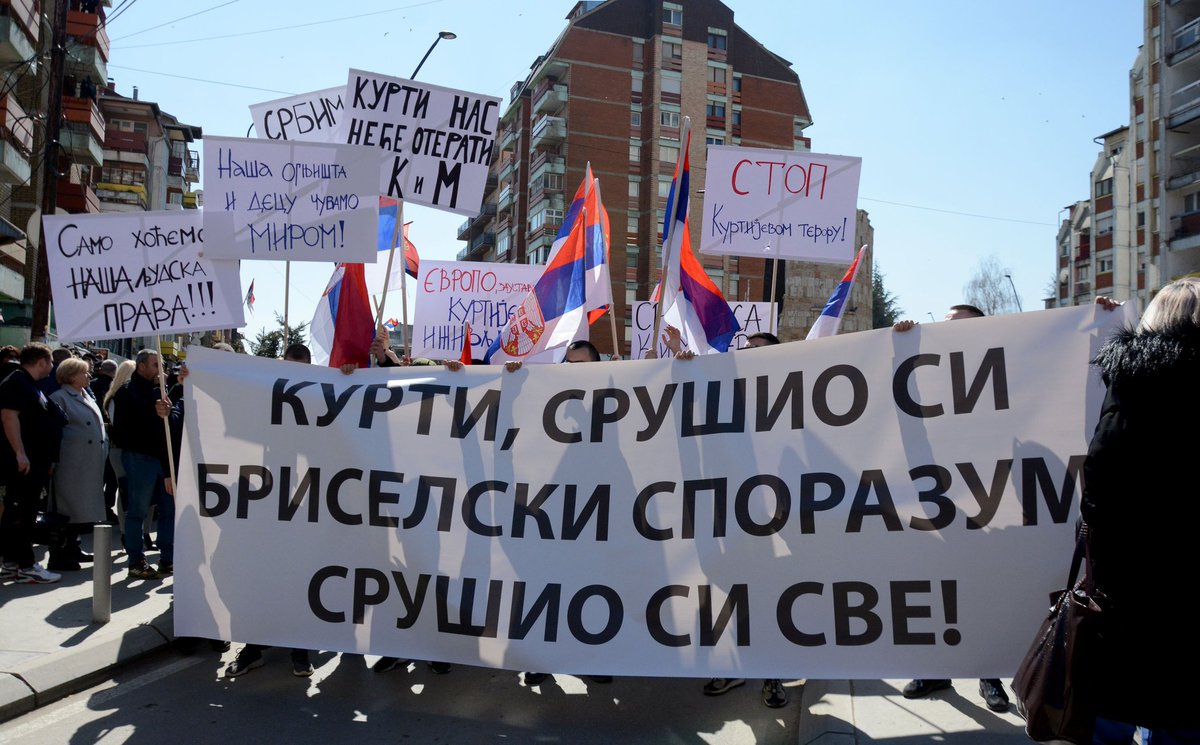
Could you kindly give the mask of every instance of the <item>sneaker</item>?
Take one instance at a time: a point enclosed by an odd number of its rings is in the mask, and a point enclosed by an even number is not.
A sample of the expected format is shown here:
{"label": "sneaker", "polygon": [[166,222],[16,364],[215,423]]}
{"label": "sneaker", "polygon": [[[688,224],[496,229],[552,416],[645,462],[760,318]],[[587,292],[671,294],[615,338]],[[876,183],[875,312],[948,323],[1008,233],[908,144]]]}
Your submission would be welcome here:
{"label": "sneaker", "polygon": [[547,675],[546,673],[536,672],[523,672],[523,679],[525,686],[533,686],[541,684],[546,679]]}
{"label": "sneaker", "polygon": [[143,559],[129,567],[128,573],[130,578],[148,580],[159,579],[160,575],[145,559]]}
{"label": "sneaker", "polygon": [[980,694],[984,699],[987,706],[991,711],[1002,712],[1007,711],[1009,704],[1009,700],[999,679],[981,679],[979,683],[979,690]]}
{"label": "sneaker", "polygon": [[19,567],[15,562],[2,562],[0,565],[0,581],[7,581],[14,580],[17,578]]}
{"label": "sneaker", "polygon": [[264,662],[261,652],[247,653],[244,648],[231,663],[224,669],[224,676],[228,678],[234,678],[243,675],[251,670],[262,666]]}
{"label": "sneaker", "polygon": [[781,708],[787,704],[787,693],[780,679],[769,679],[764,682],[762,689],[762,700],[765,705],[770,708]]}
{"label": "sneaker", "polygon": [[919,698],[926,696],[933,692],[950,688],[952,684],[951,680],[947,679],[915,679],[906,685],[902,691],[902,695],[906,698],[910,699]]}
{"label": "sneaker", "polygon": [[44,569],[39,563],[35,563],[31,567],[18,569],[16,579],[17,583],[24,583],[28,584],[39,583],[52,583],[57,582],[61,579],[61,575]]}
{"label": "sneaker", "polygon": [[314,668],[310,661],[306,658],[292,658],[292,674],[297,677],[308,677],[312,676],[314,672]]}
{"label": "sneaker", "polygon": [[410,660],[406,659],[402,659],[395,657],[381,657],[373,667],[373,672],[380,673],[388,672],[399,669],[408,665]]}
{"label": "sneaker", "polygon": [[722,695],[735,688],[745,684],[746,679],[735,679],[716,678],[708,680],[703,689],[704,696],[715,696]]}
{"label": "sneaker", "polygon": [[173,562],[160,562],[159,566],[157,570],[160,576],[164,577],[173,575]]}
{"label": "sneaker", "polygon": [[427,663],[430,671],[436,674],[442,675],[450,673],[452,669],[452,665],[450,663],[444,662],[431,661]]}

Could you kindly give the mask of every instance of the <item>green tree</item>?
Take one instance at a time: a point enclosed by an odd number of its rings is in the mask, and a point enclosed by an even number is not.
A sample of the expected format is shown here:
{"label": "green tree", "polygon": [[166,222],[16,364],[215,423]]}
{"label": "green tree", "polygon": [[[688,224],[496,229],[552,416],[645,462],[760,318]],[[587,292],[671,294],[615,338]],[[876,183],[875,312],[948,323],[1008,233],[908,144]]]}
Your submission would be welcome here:
{"label": "green tree", "polygon": [[897,297],[885,288],[883,282],[884,276],[876,263],[872,270],[872,301],[873,323],[872,328],[876,329],[890,327],[898,321],[904,310],[898,306]]}
{"label": "green tree", "polygon": [[[273,358],[280,358],[285,350],[284,339],[284,319],[276,312],[275,317],[278,328],[268,331],[260,331],[254,340],[248,340],[253,355]],[[301,343],[306,343],[307,321],[294,326],[288,324],[288,344]]]}

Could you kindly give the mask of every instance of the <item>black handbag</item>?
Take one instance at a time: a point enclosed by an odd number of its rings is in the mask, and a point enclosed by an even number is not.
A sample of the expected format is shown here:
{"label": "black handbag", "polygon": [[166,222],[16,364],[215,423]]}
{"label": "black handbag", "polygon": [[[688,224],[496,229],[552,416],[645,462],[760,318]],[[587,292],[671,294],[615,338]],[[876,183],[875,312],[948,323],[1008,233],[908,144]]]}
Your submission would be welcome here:
{"label": "black handbag", "polygon": [[[1026,719],[1026,734],[1033,741],[1060,740],[1081,745],[1091,745],[1097,712],[1093,670],[1097,666],[1105,597],[1095,586],[1090,556],[1088,528],[1085,522],[1079,531],[1066,589],[1052,592],[1050,612],[1043,621],[1013,680],[1012,687],[1016,695],[1018,712]],[[1076,582],[1082,563],[1085,575]]]}
{"label": "black handbag", "polygon": [[47,488],[48,499],[44,509],[38,511],[34,521],[32,542],[52,547],[62,546],[68,537],[69,516],[58,512],[55,494],[52,479],[50,484]]}

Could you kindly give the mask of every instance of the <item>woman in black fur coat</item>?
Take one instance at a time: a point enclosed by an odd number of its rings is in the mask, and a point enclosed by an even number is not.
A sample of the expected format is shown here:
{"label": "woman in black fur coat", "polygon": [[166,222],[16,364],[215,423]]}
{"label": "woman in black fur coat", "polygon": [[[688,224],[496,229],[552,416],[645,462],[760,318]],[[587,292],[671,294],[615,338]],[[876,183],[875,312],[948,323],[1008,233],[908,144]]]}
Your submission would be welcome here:
{"label": "woman in black fur coat", "polygon": [[1147,727],[1152,744],[1200,743],[1200,708],[1194,683],[1200,670],[1200,623],[1191,591],[1196,586],[1197,548],[1200,544],[1200,450],[1196,427],[1200,420],[1200,278],[1185,278],[1163,288],[1151,302],[1136,330],[1121,332],[1104,345],[1095,362],[1109,388],[1084,468],[1082,512],[1090,532],[1092,561],[1098,590],[1105,592],[1103,640],[1093,665],[1100,699],[1098,733],[1117,723]]}

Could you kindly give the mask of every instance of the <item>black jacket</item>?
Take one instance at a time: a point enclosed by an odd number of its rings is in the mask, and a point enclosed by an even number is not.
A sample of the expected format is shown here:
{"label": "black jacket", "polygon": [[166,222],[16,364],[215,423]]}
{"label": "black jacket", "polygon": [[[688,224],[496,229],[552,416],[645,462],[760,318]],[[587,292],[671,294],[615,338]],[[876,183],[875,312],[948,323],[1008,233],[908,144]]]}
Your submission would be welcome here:
{"label": "black jacket", "polygon": [[1196,559],[1195,546],[1200,540],[1200,478],[1196,474],[1200,406],[1200,328],[1189,324],[1160,332],[1122,332],[1103,347],[1095,362],[1109,387],[1084,468],[1082,512],[1092,534],[1092,557],[1098,588],[1107,594],[1103,640],[1096,673],[1102,699],[1101,716],[1146,726],[1200,726],[1200,718],[1191,684],[1200,665],[1200,627],[1190,606]]}
{"label": "black jacket", "polygon": [[[167,458],[166,437],[162,419],[158,415],[154,403],[161,398],[157,381],[150,381],[135,373],[128,382],[113,395],[113,446],[126,450],[151,456],[161,460],[164,475],[170,472]],[[177,456],[183,413],[182,403],[174,393],[171,397],[174,402],[169,417]]]}

